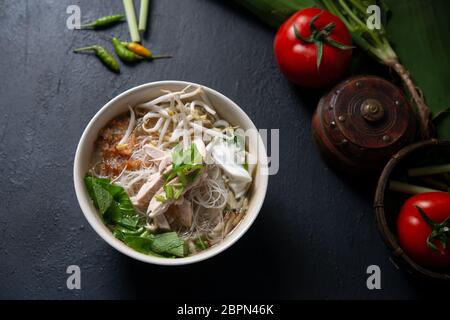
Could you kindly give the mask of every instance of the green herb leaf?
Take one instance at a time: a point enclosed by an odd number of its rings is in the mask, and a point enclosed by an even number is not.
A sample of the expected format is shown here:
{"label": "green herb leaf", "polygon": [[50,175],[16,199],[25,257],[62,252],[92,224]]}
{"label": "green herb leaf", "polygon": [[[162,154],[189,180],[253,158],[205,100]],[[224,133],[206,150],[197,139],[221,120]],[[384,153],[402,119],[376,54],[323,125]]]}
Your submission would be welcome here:
{"label": "green herb leaf", "polygon": [[99,210],[100,213],[108,224],[115,225],[119,224],[126,227],[134,229],[138,226],[140,218],[136,212],[128,195],[122,187],[112,184],[109,180],[87,176],[84,179],[89,194],[95,205]]}
{"label": "green herb leaf", "polygon": [[156,256],[163,257],[163,255],[158,254],[152,250],[152,246],[153,240],[146,237],[138,236],[126,236],[123,241],[128,246],[135,250],[144,254]]}
{"label": "green herb leaf", "polygon": [[144,232],[144,228],[142,227],[136,230],[131,230],[125,227],[123,227],[119,225],[118,225],[114,227],[113,233],[115,237],[122,241],[124,241],[125,237],[128,236],[137,236],[143,233]]}
{"label": "green herb leaf", "polygon": [[155,199],[160,202],[164,202],[167,201],[167,198],[164,196],[160,194],[156,195],[155,194]]}
{"label": "green herb leaf", "polygon": [[201,164],[202,162],[202,157],[198,150],[197,149],[194,143],[192,143],[187,150],[183,150],[181,145],[177,145],[174,149],[172,156],[173,168],[176,169],[181,166],[184,165],[192,165]]}
{"label": "green herb leaf", "polygon": [[[86,187],[91,198],[107,223],[113,226],[113,232],[114,236],[136,251],[146,254],[163,257],[184,257],[184,241],[178,236],[176,232],[171,232],[154,235],[145,230],[140,216],[136,213],[129,197],[125,190],[121,187],[113,184],[107,179],[100,179],[86,175],[85,180]],[[168,193],[174,198],[174,186],[170,185],[166,185],[164,189]],[[154,197],[162,197],[158,200],[166,201],[167,200],[163,195],[158,195]],[[183,187],[181,184],[176,186],[182,191]]]}
{"label": "green herb leaf", "polygon": [[140,218],[138,215],[135,215],[131,216],[122,216],[122,218],[117,221],[118,225],[120,225],[128,228],[135,229],[137,228],[140,220]]}
{"label": "green herb leaf", "polygon": [[179,188],[175,193],[174,197],[177,201],[180,198],[183,193],[185,189],[186,188],[182,186],[182,187]]}
{"label": "green herb leaf", "polygon": [[204,240],[200,237],[198,237],[198,238],[194,240],[194,245],[195,243],[196,247],[202,250],[204,250],[208,248],[208,247]]}
{"label": "green herb leaf", "polygon": [[104,189],[99,185],[95,183],[94,182],[92,186],[93,190],[94,196],[95,201],[94,201],[101,214],[103,214],[108,210],[111,205],[113,201],[113,198],[109,192]]}
{"label": "green herb leaf", "polygon": [[115,197],[120,194],[123,190],[123,188],[119,186],[112,184],[109,179],[101,178],[94,178],[92,177],[90,178],[95,179],[95,183],[99,185],[106,190],[114,197]]}
{"label": "green herb leaf", "polygon": [[[182,146],[177,145],[172,153],[172,164],[173,162],[172,170],[164,176],[166,182],[163,187],[166,194],[164,199],[160,196],[156,198],[159,201],[163,202],[167,200],[178,199],[183,193],[187,185],[199,176],[203,167],[201,154],[198,151],[195,144],[191,144],[189,148],[183,151]],[[177,185],[170,183],[176,176],[179,180]]]}
{"label": "green herb leaf", "polygon": [[175,174],[177,174],[179,182],[180,182],[182,186],[188,185],[187,184],[187,179],[185,175],[186,174],[184,174],[180,171],[179,171]]}
{"label": "green herb leaf", "polygon": [[180,239],[176,232],[166,232],[168,233],[159,234],[154,236],[154,239],[152,244],[151,249],[157,253],[164,254],[164,253],[169,254],[180,257],[184,257],[184,240]]}
{"label": "green herb leaf", "polygon": [[166,194],[166,198],[170,200],[174,198],[174,194],[173,187],[171,185],[165,184],[167,185],[163,185],[165,186],[163,187]]}
{"label": "green herb leaf", "polygon": [[146,231],[139,235],[124,235],[123,241],[129,246],[135,250],[142,253],[147,254],[158,256],[170,257],[174,256],[179,257],[184,257],[184,241],[180,239],[176,232],[171,232],[160,234],[154,235],[149,233]]}

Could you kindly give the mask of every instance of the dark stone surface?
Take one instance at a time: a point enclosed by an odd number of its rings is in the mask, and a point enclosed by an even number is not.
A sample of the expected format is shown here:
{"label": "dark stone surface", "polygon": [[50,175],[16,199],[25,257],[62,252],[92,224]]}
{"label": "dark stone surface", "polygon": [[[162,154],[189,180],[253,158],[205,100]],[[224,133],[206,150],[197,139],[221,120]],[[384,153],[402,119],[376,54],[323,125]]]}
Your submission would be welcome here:
{"label": "dark stone surface", "polygon": [[[421,283],[394,267],[375,227],[370,192],[362,192],[328,169],[315,149],[310,133],[310,118],[317,95],[290,85],[279,73],[272,54],[273,31],[223,1],[189,0],[152,1],[150,28],[145,43],[156,52],[173,54],[175,58],[131,67],[123,66],[120,77],[106,70],[94,57],[72,54],[73,48],[95,43],[108,45],[108,36],[129,37],[125,23],[102,32],[70,31],[65,26],[67,5],[80,4],[84,20],[122,11],[121,1],[2,0],[0,4],[0,44],[1,50],[0,77],[0,205],[0,298],[203,298],[238,298],[405,299],[431,295],[438,287]],[[207,261],[195,265],[171,268],[143,264],[118,253],[97,236],[83,217],[75,196],[72,179],[72,164],[77,143],[86,124],[102,105],[118,94],[139,84],[167,78],[198,82],[219,90],[239,104],[260,128],[279,128],[281,135],[281,167],[278,175],[271,177],[266,201],[258,219],[245,236],[229,250]],[[366,288],[366,267],[372,264],[380,265],[382,272],[382,290],[370,291]],[[82,268],[82,289],[70,291],[66,287],[66,267],[73,263]]]}

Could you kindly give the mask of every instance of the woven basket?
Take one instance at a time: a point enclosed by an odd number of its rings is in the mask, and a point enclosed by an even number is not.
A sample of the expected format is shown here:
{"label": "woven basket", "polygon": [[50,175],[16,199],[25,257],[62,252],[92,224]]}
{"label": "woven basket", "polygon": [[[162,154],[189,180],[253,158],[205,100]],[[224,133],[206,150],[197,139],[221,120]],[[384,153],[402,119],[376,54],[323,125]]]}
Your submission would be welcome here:
{"label": "woven basket", "polygon": [[413,159],[419,157],[421,152],[428,154],[431,152],[450,154],[450,141],[446,140],[436,140],[435,139],[413,144],[403,148],[399,152],[394,155],[384,168],[378,182],[374,204],[378,229],[387,245],[391,250],[396,261],[400,261],[403,266],[411,273],[415,273],[438,280],[450,281],[450,270],[433,270],[419,265],[409,258],[399,245],[396,234],[395,222],[401,206],[407,196],[403,197],[397,193],[390,192],[388,189],[388,184],[391,176],[408,165],[408,161],[413,161]]}

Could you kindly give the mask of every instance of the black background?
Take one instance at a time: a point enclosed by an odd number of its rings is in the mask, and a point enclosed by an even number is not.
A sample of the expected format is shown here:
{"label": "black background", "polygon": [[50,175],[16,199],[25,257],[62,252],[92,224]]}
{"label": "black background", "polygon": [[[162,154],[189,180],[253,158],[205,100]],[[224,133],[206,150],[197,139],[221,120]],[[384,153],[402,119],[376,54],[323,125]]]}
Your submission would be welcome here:
{"label": "black background", "polygon": [[[150,24],[145,43],[157,53],[171,53],[175,58],[122,67],[122,75],[116,75],[108,71],[92,56],[76,55],[71,52],[74,48],[96,43],[110,47],[108,37],[115,35],[126,40],[129,36],[126,23],[102,32],[67,30],[67,5],[78,4],[81,8],[83,21],[123,11],[121,1],[0,0],[0,177],[0,298],[78,298],[101,299],[136,298],[191,298],[366,299],[407,299],[433,296],[443,288],[413,278],[395,267],[389,260],[390,255],[376,229],[372,207],[371,180],[362,181],[368,188],[353,185],[327,168],[314,146],[310,132],[310,119],[319,93],[299,89],[288,83],[278,71],[272,52],[274,32],[226,1],[200,0],[153,0],[149,19]],[[110,99],[129,88],[155,80],[184,80],[200,83],[220,91],[241,106],[259,128],[280,128],[280,171],[270,178],[266,200],[258,219],[244,237],[229,250],[209,260],[195,265],[178,267],[160,267],[137,262],[117,252],[96,235],[83,216],[77,202],[72,181],[73,158],[78,140],[91,117]],[[372,264],[380,265],[382,273],[382,290],[369,291],[366,286],[366,268]],[[66,287],[66,267],[73,264],[80,265],[82,272],[82,289],[70,291]]]}

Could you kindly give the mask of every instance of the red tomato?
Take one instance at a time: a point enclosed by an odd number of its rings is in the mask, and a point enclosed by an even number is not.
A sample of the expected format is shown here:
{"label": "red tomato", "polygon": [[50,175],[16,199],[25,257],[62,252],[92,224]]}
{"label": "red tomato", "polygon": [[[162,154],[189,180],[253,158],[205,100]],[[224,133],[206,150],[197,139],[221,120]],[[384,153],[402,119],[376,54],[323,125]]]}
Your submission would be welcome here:
{"label": "red tomato", "polygon": [[[450,237],[450,194],[443,192],[432,192],[430,193],[423,193],[409,198],[402,206],[397,222],[397,231],[400,244],[403,249],[409,257],[421,265],[431,267],[450,267],[450,245],[449,241]],[[427,240],[430,240],[431,244],[427,244]],[[433,230],[436,235],[432,236]],[[422,209],[422,215],[419,209],[418,208]],[[444,248],[444,243],[447,248]]]}
{"label": "red tomato", "polygon": [[342,78],[346,71],[350,63],[352,55],[351,36],[345,25],[338,17],[333,15],[329,12],[318,8],[308,8],[300,11],[291,16],[279,29],[274,40],[274,49],[276,58],[279,66],[284,75],[290,80],[303,87],[317,88],[332,85]]}

